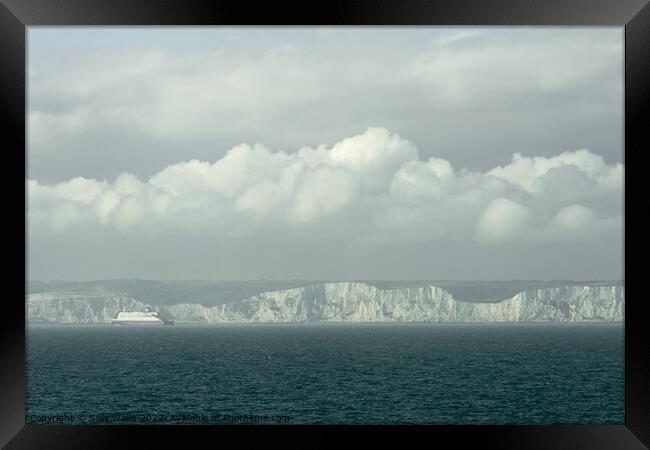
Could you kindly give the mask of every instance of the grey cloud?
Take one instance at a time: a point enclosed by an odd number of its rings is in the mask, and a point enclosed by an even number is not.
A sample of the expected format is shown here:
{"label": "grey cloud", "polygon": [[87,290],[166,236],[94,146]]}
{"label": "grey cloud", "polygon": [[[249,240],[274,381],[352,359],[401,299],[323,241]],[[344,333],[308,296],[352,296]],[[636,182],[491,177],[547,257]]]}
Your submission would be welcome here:
{"label": "grey cloud", "polygon": [[622,278],[623,198],[623,29],[551,28],[382,28],[316,29],[251,28],[241,29],[81,31],[30,29],[28,77],[28,263],[31,278],[214,278],[407,279]]}
{"label": "grey cloud", "polygon": [[[221,41],[219,30],[205,30],[207,44],[181,52],[176,46],[139,48],[135,38],[131,47],[92,49],[34,48],[29,57],[29,169],[32,177],[56,182],[79,175],[97,178],[114,176],[124,170],[123,155],[145,154],[152,168],[136,162],[130,170],[140,176],[148,176],[171,162],[195,157],[205,159],[221,156],[224,149],[241,142],[263,142],[275,148],[290,150],[301,146],[335,142],[370,126],[380,125],[410,138],[429,156],[440,156],[459,166],[483,170],[505,161],[515,152],[546,156],[570,149],[589,148],[613,163],[622,159],[622,32],[611,29],[440,30],[421,28],[411,30],[385,28],[368,30],[252,30],[249,34],[224,30]],[[59,157],[77,160],[76,173],[56,163]],[[94,164],[89,154],[105,161],[102,165]]]}
{"label": "grey cloud", "polygon": [[[146,180],[125,172],[112,181],[77,177],[54,185],[28,180],[29,234],[36,242],[84,236],[96,246],[115,238],[148,246],[174,247],[178,242],[201,242],[218,253],[224,251],[232,268],[247,258],[232,252],[236,249],[257,249],[259,261],[296,251],[279,244],[290,240],[290,247],[312,248],[318,266],[336,265],[337,256],[326,256],[336,248],[342,258],[356,258],[400,245],[449,248],[454,243],[465,250],[491,248],[496,255],[513,250],[514,246],[527,249],[533,254],[546,245],[560,248],[573,241],[610,244],[622,235],[623,166],[608,163],[588,150],[565,152],[550,158],[515,155],[509,164],[483,172],[455,168],[446,160],[433,157],[423,161],[415,144],[382,128],[372,128],[328,146],[302,147],[295,152],[273,151],[260,144],[235,146],[214,162],[193,160],[172,164]],[[598,203],[598,194],[619,203]],[[300,261],[284,264],[299,271]],[[335,273],[341,268],[331,267],[327,273]]]}

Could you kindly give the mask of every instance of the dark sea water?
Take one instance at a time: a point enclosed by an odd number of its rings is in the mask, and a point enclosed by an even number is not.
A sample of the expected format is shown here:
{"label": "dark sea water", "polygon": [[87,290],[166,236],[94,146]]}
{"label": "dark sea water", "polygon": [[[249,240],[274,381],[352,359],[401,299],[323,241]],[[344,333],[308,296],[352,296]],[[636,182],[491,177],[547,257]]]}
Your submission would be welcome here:
{"label": "dark sea water", "polygon": [[624,329],[622,324],[230,324],[209,326],[177,325],[172,327],[50,326],[29,326],[27,330],[27,423],[105,424],[130,423],[231,423],[348,424],[354,423],[479,424],[580,423],[603,424],[624,423]]}

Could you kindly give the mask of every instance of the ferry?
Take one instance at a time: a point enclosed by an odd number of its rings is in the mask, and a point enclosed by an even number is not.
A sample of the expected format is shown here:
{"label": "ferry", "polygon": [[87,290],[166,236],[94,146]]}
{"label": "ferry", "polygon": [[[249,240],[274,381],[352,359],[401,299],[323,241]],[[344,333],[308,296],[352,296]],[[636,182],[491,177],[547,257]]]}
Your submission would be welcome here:
{"label": "ferry", "polygon": [[119,312],[117,318],[112,319],[112,325],[174,325],[174,320],[172,319],[161,316],[158,312],[153,312],[150,306],[147,304],[144,312],[136,311],[127,311],[125,306],[123,311]]}

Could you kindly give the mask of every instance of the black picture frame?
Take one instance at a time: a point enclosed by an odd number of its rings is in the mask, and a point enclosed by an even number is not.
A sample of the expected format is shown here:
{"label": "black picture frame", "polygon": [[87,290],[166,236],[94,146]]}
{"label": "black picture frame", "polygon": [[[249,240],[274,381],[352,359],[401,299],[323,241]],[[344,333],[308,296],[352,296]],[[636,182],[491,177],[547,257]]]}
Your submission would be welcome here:
{"label": "black picture frame", "polygon": [[[311,2],[254,2],[226,0],[112,0],[0,0],[0,109],[5,155],[9,157],[2,179],[5,216],[1,225],[9,250],[4,259],[6,263],[5,275],[9,288],[2,303],[0,391],[0,444],[9,448],[102,448],[171,445],[192,445],[206,439],[206,443],[223,444],[226,433],[246,443],[253,437],[273,438],[280,432],[290,431],[291,441],[304,432],[316,434],[301,442],[339,444],[338,432],[361,432],[382,440],[387,432],[401,434],[407,443],[423,437],[428,443],[453,442],[455,446],[476,445],[498,448],[567,449],[571,448],[608,449],[646,448],[650,443],[650,355],[646,321],[649,300],[641,293],[646,269],[643,252],[647,230],[647,203],[640,183],[643,178],[642,156],[648,145],[650,133],[646,114],[650,108],[650,5],[647,0],[494,0],[471,1],[467,0],[371,0]],[[541,25],[614,26],[625,27],[625,280],[626,287],[625,342],[625,425],[467,426],[67,426],[25,425],[25,291],[18,279],[25,279],[26,229],[25,224],[26,132],[26,27],[37,25],[246,25]]]}

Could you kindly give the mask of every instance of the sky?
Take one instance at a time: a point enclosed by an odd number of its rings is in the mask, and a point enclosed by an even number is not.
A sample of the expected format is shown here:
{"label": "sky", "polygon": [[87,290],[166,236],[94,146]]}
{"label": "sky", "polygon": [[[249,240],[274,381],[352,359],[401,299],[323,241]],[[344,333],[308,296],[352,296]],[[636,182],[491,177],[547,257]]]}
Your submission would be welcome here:
{"label": "sky", "polygon": [[121,278],[172,279],[401,279],[406,280],[623,279],[623,28],[549,27],[332,27],[328,28],[248,27],[138,28],[124,27],[28,27],[28,151],[27,202],[29,279],[74,280]]}

